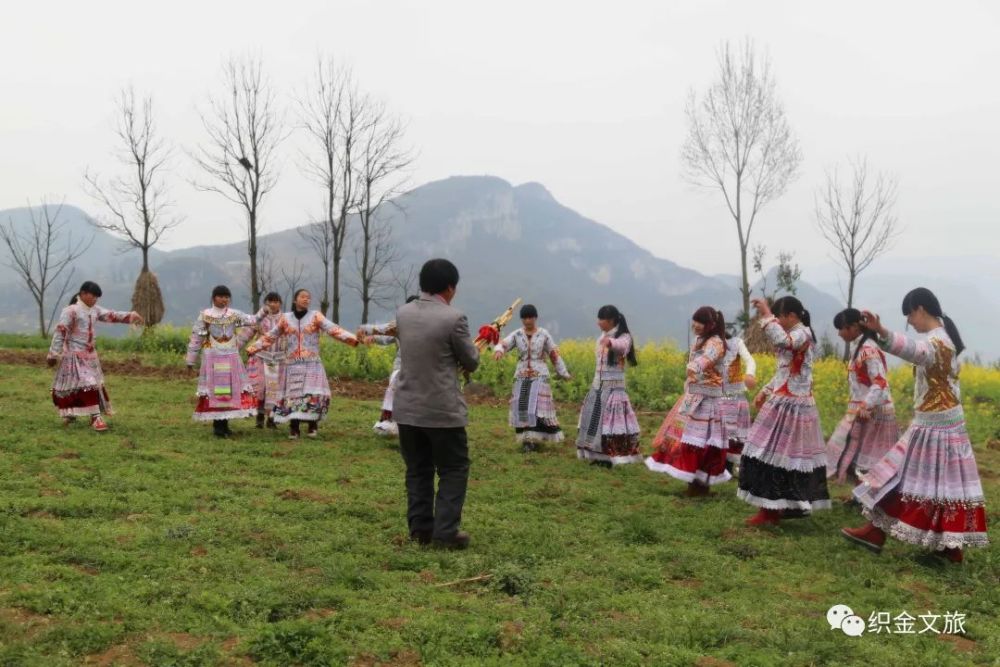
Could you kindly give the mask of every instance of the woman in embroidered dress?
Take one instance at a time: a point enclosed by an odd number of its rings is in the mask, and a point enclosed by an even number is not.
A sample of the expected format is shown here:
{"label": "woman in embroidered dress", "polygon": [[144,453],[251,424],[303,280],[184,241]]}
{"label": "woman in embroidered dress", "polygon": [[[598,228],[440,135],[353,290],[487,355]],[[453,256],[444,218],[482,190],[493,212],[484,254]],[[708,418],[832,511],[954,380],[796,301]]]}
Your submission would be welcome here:
{"label": "woman in embroidered dress", "polygon": [[[394,321],[384,324],[364,324],[359,327],[357,337],[365,344],[386,345],[397,345],[396,352],[387,388],[384,394],[379,420],[372,426],[375,433],[381,436],[394,437],[398,436],[398,428],[392,417],[393,401],[401,365],[401,356],[398,346],[398,340],[396,334],[396,325]],[[406,300],[406,304],[419,299],[419,295],[411,295]]]}
{"label": "woman in embroidered dress", "polygon": [[872,333],[861,328],[861,311],[849,307],[837,314],[833,320],[840,338],[853,347],[848,364],[848,379],[850,398],[846,415],[838,425],[827,444],[827,472],[829,478],[836,477],[841,484],[850,476],[855,479],[868,470],[883,457],[898,439],[898,427],[887,378],[887,368],[884,354],[874,341]]}
{"label": "woman in embroidered dress", "polygon": [[505,354],[515,349],[519,352],[509,412],[509,425],[515,428],[517,441],[522,444],[524,452],[535,451],[540,443],[561,441],[565,438],[560,427],[549,381],[548,360],[553,364],[557,376],[563,379],[571,378],[554,340],[547,330],[537,326],[538,311],[534,305],[527,304],[521,307],[519,315],[523,326],[502,339],[494,348],[494,359],[499,361]]}
{"label": "woman in embroidered dress", "polygon": [[705,496],[710,486],[728,481],[732,476],[726,469],[726,457],[728,445],[721,407],[725,352],[725,323],[721,312],[711,307],[704,306],[697,309],[692,317],[692,328],[695,338],[690,351],[684,392],[667,415],[653,442],[655,452],[644,461],[650,470],[666,474],[688,483],[687,496]]}
{"label": "woman in embroidered dress", "polygon": [[254,416],[257,411],[253,387],[240,357],[238,330],[242,327],[253,327],[256,322],[256,317],[230,308],[231,292],[225,285],[218,285],[212,291],[212,307],[201,311],[193,325],[186,358],[186,365],[191,373],[201,352],[201,362],[197,390],[198,402],[192,418],[197,421],[213,421],[213,434],[219,438],[231,435],[228,420]]}
{"label": "woman in embroidered dress", "polygon": [[723,393],[720,403],[728,447],[726,468],[734,476],[738,475],[738,464],[751,423],[747,394],[747,390],[756,387],[756,361],[747,348],[742,338],[727,335],[725,342],[726,352],[723,362]]}
{"label": "woman in embroidered dress", "polygon": [[785,295],[774,302],[773,312],[764,299],[754,299],[753,303],[760,316],[760,326],[776,350],[778,366],[774,378],[755,396],[755,405],[759,411],[748,434],[741,458],[738,497],[759,509],[758,513],[747,520],[747,525],[777,524],[783,516],[788,518],[809,515],[813,510],[830,508],[826,477],[826,457],[819,417],[812,391],[815,336],[811,329],[809,313],[797,298]]}
{"label": "woman in embroidered dress", "polygon": [[965,348],[955,324],[943,314],[938,298],[927,288],[916,288],[905,296],[901,307],[909,325],[926,337],[922,340],[914,340],[885,328],[877,315],[863,310],[862,319],[865,328],[876,334],[882,349],[915,365],[914,420],[887,455],[867,472],[854,492],[869,523],[859,528],[841,530],[845,537],[877,553],[881,551],[887,533],[900,540],[925,547],[957,563],[963,561],[963,548],[988,545],[984,495],[973,451],[966,428],[960,397],[958,354]]}
{"label": "woman in embroidered dress", "polygon": [[577,457],[606,467],[643,461],[639,451],[640,429],[625,387],[625,364],[637,365],[633,341],[624,315],[613,305],[606,305],[599,308],[597,324],[602,333],[598,337],[595,348],[596,364],[593,382],[583,404],[578,422]]}
{"label": "woman in embroidered dress", "polygon": [[311,296],[308,290],[300,289],[294,293],[292,310],[283,314],[274,328],[262,336],[246,350],[252,355],[269,348],[282,336],[287,336],[288,345],[280,391],[274,412],[276,423],[290,422],[289,438],[295,440],[300,436],[300,422],[305,421],[308,425],[307,437],[317,438],[317,424],[328,412],[331,393],[328,379],[320,355],[319,337],[322,332],[351,346],[358,346],[359,340],[354,335],[327,319],[318,311],[309,309]]}
{"label": "woman in embroidered dress", "polygon": [[[282,338],[270,349],[249,357],[246,367],[257,401],[256,428],[264,428],[266,419],[266,428],[276,428],[273,413],[280,384],[282,366],[288,342]],[[251,337],[259,336],[272,330],[280,319],[282,302],[281,296],[275,292],[270,292],[265,296],[264,305],[257,314],[257,325],[248,331]]]}
{"label": "woman in embroidered dress", "polygon": [[112,415],[113,411],[105,385],[103,373],[95,346],[96,322],[123,323],[142,323],[142,318],[135,312],[112,311],[98,306],[97,301],[102,295],[102,289],[94,282],[86,280],[67,307],[63,309],[55,329],[47,357],[48,366],[59,365],[52,388],[52,399],[65,425],[69,425],[79,416],[89,417],[94,431],[103,432],[109,429],[101,414]]}

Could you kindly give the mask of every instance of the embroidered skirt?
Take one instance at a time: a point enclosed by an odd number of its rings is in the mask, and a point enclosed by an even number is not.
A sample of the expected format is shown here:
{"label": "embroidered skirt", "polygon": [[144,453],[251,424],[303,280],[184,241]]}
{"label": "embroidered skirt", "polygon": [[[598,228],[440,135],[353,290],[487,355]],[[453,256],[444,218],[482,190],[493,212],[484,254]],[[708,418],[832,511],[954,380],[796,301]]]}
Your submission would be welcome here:
{"label": "embroidered skirt", "polygon": [[862,505],[864,515],[878,527],[899,540],[934,550],[987,545],[985,501],[973,451],[966,429],[962,407],[938,413],[916,413],[913,422],[887,454],[862,477],[862,484],[855,488],[854,495]]}
{"label": "embroidered skirt", "polygon": [[96,352],[69,352],[63,355],[56,373],[51,392],[53,403],[62,417],[91,416],[102,414],[112,415],[113,411],[108,394],[105,388],[103,372]]}
{"label": "embroidered skirt", "polygon": [[277,423],[284,423],[292,420],[321,421],[328,412],[331,394],[328,380],[322,362],[318,359],[313,358],[286,362],[283,366],[281,388],[278,402],[274,411],[274,418]]}
{"label": "embroidered skirt", "polygon": [[676,403],[664,421],[654,439],[654,454],[645,460],[647,468],[653,471],[667,474],[684,482],[697,482],[703,485],[715,485],[732,479],[725,466],[728,446],[719,397],[685,393]]}
{"label": "embroidered skirt", "polygon": [[807,511],[830,508],[830,503],[826,479],[826,452],[814,398],[778,395],[771,397],[764,403],[748,433],[740,461],[739,489],[736,496],[754,506],[767,509],[793,509]]}
{"label": "embroidered skirt", "polygon": [[259,353],[250,358],[246,366],[247,373],[254,390],[254,394],[258,402],[258,407],[267,410],[271,410],[276,406],[281,380],[281,371],[282,361],[277,359],[266,359]]}
{"label": "embroidered skirt", "polygon": [[639,452],[639,441],[640,431],[637,419],[626,391],[624,381],[618,380],[602,381],[598,388],[592,387],[584,400],[578,424],[577,452],[578,458],[588,460],[607,461],[615,465],[635,463],[643,460]]}
{"label": "embroidered skirt", "polygon": [[509,425],[515,428],[518,442],[540,443],[545,442],[561,442],[564,436],[559,425],[551,388],[547,379],[543,377],[515,378],[509,410]]}
{"label": "embroidered skirt", "polygon": [[827,471],[830,478],[836,476],[839,482],[845,482],[849,474],[860,475],[875,465],[893,447],[899,436],[894,407],[891,403],[876,407],[873,411],[871,419],[864,421],[856,419],[858,405],[853,403],[846,416],[838,424],[827,444]]}
{"label": "embroidered skirt", "polygon": [[242,418],[257,415],[257,402],[253,387],[238,352],[234,350],[219,351],[211,349],[203,351],[197,391],[198,402],[192,419],[199,421],[209,421]]}
{"label": "embroidered skirt", "polygon": [[749,405],[745,392],[740,392],[733,394],[727,394],[720,398],[720,408],[728,446],[727,459],[732,462],[738,462],[751,424]]}

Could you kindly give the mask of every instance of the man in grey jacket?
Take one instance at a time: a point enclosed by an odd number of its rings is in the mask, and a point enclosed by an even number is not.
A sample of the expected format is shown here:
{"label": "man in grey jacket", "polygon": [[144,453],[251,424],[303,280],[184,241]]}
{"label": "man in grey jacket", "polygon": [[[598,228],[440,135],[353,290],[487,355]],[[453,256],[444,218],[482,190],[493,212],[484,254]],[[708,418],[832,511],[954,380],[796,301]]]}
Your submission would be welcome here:
{"label": "man in grey jacket", "polygon": [[[478,366],[479,354],[471,339],[466,315],[450,305],[455,295],[459,277],[457,267],[446,259],[432,259],[424,264],[419,275],[420,299],[398,308],[396,318],[401,364],[394,404],[394,417],[398,426],[401,453],[406,465],[406,484],[408,496],[408,524],[411,538],[422,544],[434,543],[448,548],[466,548],[470,540],[469,534],[459,530],[470,466],[466,431],[467,409],[459,381],[459,369],[472,373]],[[434,490],[435,472],[439,478],[436,500]]]}

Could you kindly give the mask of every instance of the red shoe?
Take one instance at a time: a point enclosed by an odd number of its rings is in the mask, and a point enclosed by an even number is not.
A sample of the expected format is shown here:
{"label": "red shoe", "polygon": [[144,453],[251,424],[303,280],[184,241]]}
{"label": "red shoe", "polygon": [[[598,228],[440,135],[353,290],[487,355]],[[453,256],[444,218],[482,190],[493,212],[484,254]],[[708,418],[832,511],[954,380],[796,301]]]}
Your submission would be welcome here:
{"label": "red shoe", "polygon": [[769,524],[774,525],[778,525],[780,521],[780,511],[762,508],[761,507],[756,514],[746,520],[746,525],[753,527]]}
{"label": "red shoe", "polygon": [[949,548],[935,552],[935,554],[946,558],[950,561],[957,564],[961,564],[964,559],[963,550],[959,548]]}
{"label": "red shoe", "polygon": [[841,533],[847,539],[868,549],[877,554],[881,552],[885,541],[885,533],[870,522],[863,526],[858,528],[842,528]]}
{"label": "red shoe", "polygon": [[108,430],[108,426],[104,420],[99,415],[92,418],[91,423],[94,430],[98,432],[104,432]]}

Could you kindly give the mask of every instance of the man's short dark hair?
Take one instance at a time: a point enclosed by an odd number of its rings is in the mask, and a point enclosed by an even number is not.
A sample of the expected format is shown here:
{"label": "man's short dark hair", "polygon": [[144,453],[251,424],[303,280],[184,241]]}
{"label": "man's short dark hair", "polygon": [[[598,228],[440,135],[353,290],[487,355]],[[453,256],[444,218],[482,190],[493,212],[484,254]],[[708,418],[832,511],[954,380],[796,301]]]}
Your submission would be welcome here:
{"label": "man's short dark hair", "polygon": [[421,290],[429,294],[439,294],[451,287],[457,286],[459,279],[459,273],[457,267],[447,259],[438,258],[429,260],[422,266],[419,276],[419,285]]}
{"label": "man's short dark hair", "polygon": [[223,285],[218,285],[212,289],[212,299],[222,296],[231,298],[231,292],[227,286]]}

